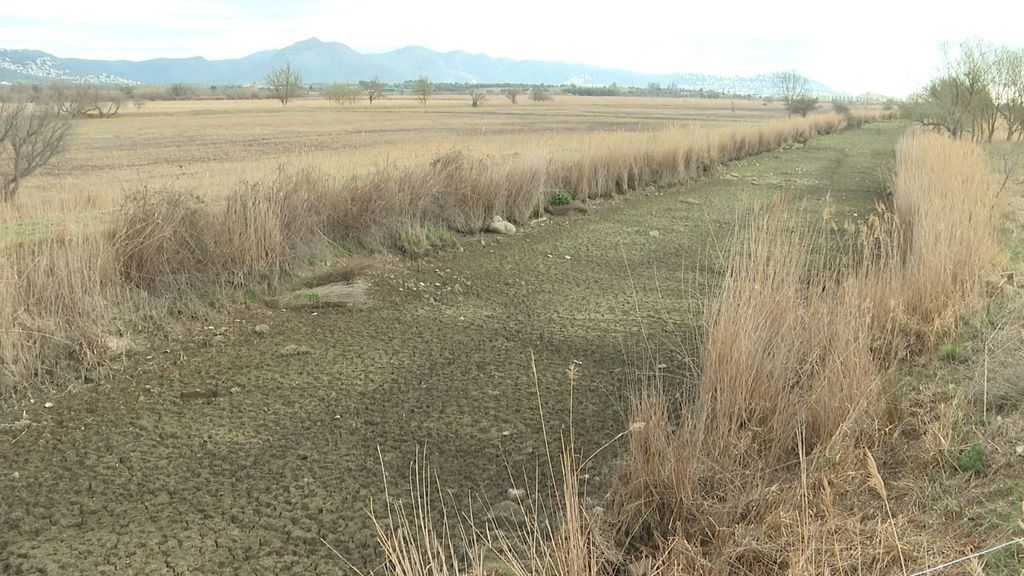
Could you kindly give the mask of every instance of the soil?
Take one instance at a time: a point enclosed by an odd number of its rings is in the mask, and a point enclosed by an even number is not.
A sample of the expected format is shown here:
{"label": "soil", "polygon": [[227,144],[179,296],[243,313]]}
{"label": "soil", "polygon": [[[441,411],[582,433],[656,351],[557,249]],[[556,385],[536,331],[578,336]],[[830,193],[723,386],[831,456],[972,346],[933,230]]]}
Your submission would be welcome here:
{"label": "soil", "polygon": [[[594,203],[588,215],[550,216],[510,237],[488,235],[460,238],[458,246],[426,257],[394,263],[374,276],[368,307],[280,310],[241,306],[231,317],[193,322],[192,335],[129,353],[111,377],[61,397],[37,400],[0,428],[0,574],[336,574],[348,568],[320,539],[327,541],[359,569],[370,569],[380,560],[367,507],[383,497],[382,463],[393,494],[402,493],[416,457],[430,464],[441,484],[463,502],[470,494],[488,504],[504,500],[512,476],[534,478],[545,452],[531,360],[534,356],[546,427],[553,447],[569,427],[570,366],[577,365],[572,412],[578,451],[589,455],[627,427],[628,388],[648,371],[658,370],[668,386],[682,389],[701,304],[717,281],[734,226],[749,214],[752,203],[786,191],[793,207],[819,220],[827,202],[838,220],[864,218],[883,191],[882,169],[891,160],[901,124],[883,123],[816,140],[799,149],[767,154],[725,167],[728,176]],[[591,462],[588,490],[598,498],[613,477],[616,443]]]}

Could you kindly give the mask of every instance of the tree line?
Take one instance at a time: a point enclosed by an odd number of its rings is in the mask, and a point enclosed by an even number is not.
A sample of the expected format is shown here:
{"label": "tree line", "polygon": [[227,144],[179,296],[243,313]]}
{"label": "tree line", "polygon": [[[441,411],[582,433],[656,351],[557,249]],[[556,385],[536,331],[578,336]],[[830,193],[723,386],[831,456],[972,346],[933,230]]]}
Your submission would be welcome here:
{"label": "tree line", "polygon": [[975,40],[964,42],[952,49],[947,48],[942,71],[927,86],[907,100],[904,106],[905,114],[920,124],[948,133],[954,137],[969,137],[974,140],[991,142],[997,134],[1011,141],[1024,141],[1024,49],[990,44]]}

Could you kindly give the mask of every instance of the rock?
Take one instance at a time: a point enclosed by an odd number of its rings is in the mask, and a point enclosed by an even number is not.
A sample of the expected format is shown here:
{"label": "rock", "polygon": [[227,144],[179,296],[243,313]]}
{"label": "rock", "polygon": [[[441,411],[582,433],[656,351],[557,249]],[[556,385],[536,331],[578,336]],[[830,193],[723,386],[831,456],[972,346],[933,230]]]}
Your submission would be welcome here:
{"label": "rock", "polygon": [[289,345],[280,350],[281,355],[288,356],[294,356],[311,354],[312,350],[308,347],[295,345]]}
{"label": "rock", "polygon": [[241,392],[241,390],[238,386],[230,388],[229,393],[234,394]]}
{"label": "rock", "polygon": [[108,353],[112,356],[121,356],[125,354],[136,350],[136,346],[130,338],[126,336],[106,336],[103,341]]}
{"label": "rock", "polygon": [[507,494],[510,499],[516,500],[520,500],[528,495],[527,494],[526,490],[518,488],[510,488],[507,490]]}
{"label": "rock", "polygon": [[734,173],[729,173],[727,176],[728,179],[739,179],[740,177],[741,176],[737,173],[733,172]]}
{"label": "rock", "polygon": [[655,237],[655,238],[660,236],[660,232],[657,230],[653,230],[649,232],[649,236],[651,237]]}
{"label": "rock", "polygon": [[522,507],[518,504],[509,500],[505,500],[494,506],[489,513],[489,520],[494,523],[498,529],[510,529],[516,531],[526,528],[528,524],[528,520]]}
{"label": "rock", "polygon": [[44,408],[51,408],[55,405],[53,404],[55,403],[47,401],[49,402],[44,403]]}
{"label": "rock", "polygon": [[759,179],[755,177],[756,178],[750,178],[748,182],[752,185],[757,185],[760,183]]}
{"label": "rock", "polygon": [[268,334],[270,330],[270,326],[267,324],[257,324],[254,329],[255,333],[262,335]]}
{"label": "rock", "polygon": [[500,215],[494,215],[485,230],[488,232],[505,235],[514,235],[517,231],[515,226],[505,220]]}

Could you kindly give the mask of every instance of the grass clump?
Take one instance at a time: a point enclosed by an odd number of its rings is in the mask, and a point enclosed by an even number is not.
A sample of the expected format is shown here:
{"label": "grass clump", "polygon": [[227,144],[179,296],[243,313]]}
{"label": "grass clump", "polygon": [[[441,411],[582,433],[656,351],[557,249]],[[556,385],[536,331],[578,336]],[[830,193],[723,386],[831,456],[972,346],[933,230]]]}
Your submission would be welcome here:
{"label": "grass clump", "polygon": [[949,342],[939,347],[938,352],[938,358],[944,362],[954,364],[958,363],[963,359],[964,349],[962,343],[956,342]]}
{"label": "grass clump", "polygon": [[982,442],[977,442],[966,447],[961,451],[957,459],[956,464],[957,469],[962,473],[973,473],[978,472],[982,469],[987,451],[985,446]]}

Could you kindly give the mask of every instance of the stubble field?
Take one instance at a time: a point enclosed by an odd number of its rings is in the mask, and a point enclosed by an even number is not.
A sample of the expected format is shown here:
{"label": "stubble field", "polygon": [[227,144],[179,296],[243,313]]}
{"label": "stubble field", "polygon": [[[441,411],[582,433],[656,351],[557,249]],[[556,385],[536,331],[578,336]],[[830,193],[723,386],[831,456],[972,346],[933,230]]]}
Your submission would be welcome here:
{"label": "stubble field", "polygon": [[516,106],[497,94],[478,108],[472,108],[467,96],[436,96],[425,107],[410,97],[392,97],[373,103],[335,104],[323,99],[294,100],[286,107],[274,100],[150,102],[140,109],[126,104],[118,117],[79,122],[68,153],[27,181],[16,206],[0,206],[0,237],[36,234],[66,220],[82,222],[81,214],[104,213],[116,208],[125,194],[140,188],[158,189],[170,187],[214,199],[236,189],[241,182],[259,180],[275,173],[280,167],[314,166],[339,175],[361,174],[378,167],[422,164],[448,150],[461,150],[480,155],[508,156],[530,152],[571,155],[628,133],[635,135],[671,128],[711,128],[787,118],[781,107],[754,100],[735,100],[561,96],[550,102],[532,102],[522,97]]}

